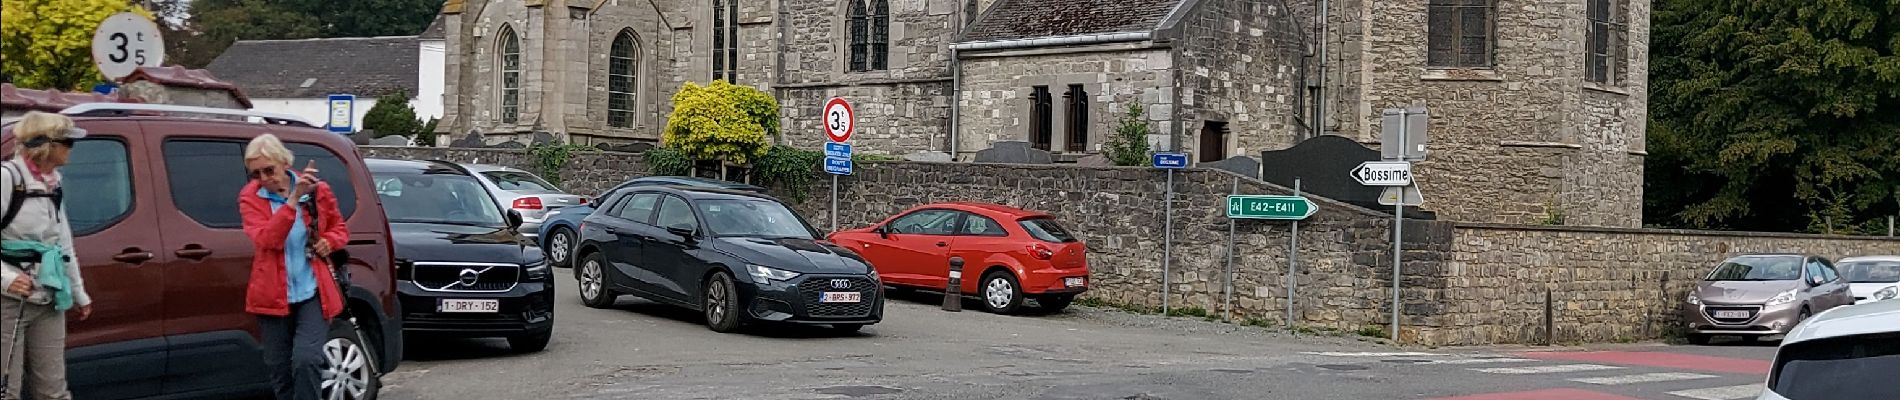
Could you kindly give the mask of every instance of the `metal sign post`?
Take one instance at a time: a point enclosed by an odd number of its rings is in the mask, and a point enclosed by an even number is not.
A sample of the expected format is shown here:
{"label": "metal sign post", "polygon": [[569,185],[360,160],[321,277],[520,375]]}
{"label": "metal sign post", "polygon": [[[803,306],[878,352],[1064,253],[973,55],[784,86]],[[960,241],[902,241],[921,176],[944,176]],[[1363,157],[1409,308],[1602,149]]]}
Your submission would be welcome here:
{"label": "metal sign post", "polygon": [[[1223,296],[1223,320],[1232,322],[1232,297],[1234,276],[1233,261],[1235,254],[1234,248],[1236,240],[1237,223],[1236,219],[1230,218],[1228,241],[1226,248],[1226,256],[1224,269]],[[1238,176],[1233,176],[1230,194],[1239,195]]]}
{"label": "metal sign post", "polygon": [[[1299,220],[1294,220],[1291,227],[1288,254],[1289,264],[1286,273],[1286,313],[1284,321],[1286,326],[1290,329],[1294,324],[1294,311],[1295,293],[1297,285],[1295,274],[1297,267],[1297,252],[1299,228]],[[1301,196],[1301,181],[1297,176],[1294,180],[1294,196]]]}
{"label": "metal sign post", "polygon": [[1395,342],[1399,340],[1402,305],[1403,211],[1408,204],[1422,202],[1422,195],[1414,196],[1416,184],[1411,172],[1411,161],[1422,160],[1426,157],[1426,139],[1429,116],[1425,107],[1413,107],[1384,109],[1382,117],[1381,136],[1382,162],[1368,162],[1361,165],[1352,172],[1353,178],[1363,185],[1388,187],[1386,197],[1393,198],[1389,204],[1394,206],[1392,233],[1392,290],[1390,337]]}
{"label": "metal sign post", "polygon": [[1152,167],[1167,170],[1167,183],[1165,189],[1164,216],[1164,237],[1163,278],[1161,295],[1163,300],[1163,314],[1166,315],[1171,309],[1171,300],[1169,295],[1171,291],[1172,210],[1172,203],[1174,195],[1174,171],[1186,167],[1188,160],[1186,154],[1176,153],[1154,153],[1152,157]]}

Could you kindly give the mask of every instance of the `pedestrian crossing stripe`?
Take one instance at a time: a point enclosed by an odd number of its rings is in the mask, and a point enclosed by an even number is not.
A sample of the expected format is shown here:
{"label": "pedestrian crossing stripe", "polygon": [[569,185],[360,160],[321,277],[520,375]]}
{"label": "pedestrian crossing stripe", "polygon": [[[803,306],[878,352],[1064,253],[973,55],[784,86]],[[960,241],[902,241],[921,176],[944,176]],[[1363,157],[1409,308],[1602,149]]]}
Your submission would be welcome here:
{"label": "pedestrian crossing stripe", "polygon": [[1749,399],[1757,397],[1761,391],[1763,386],[1759,384],[1742,385],[1723,387],[1686,390],[1667,392],[1667,394],[1700,400],[1728,400]]}
{"label": "pedestrian crossing stripe", "polygon": [[1301,354],[1326,356],[1337,357],[1421,357],[1444,356],[1448,354],[1413,352],[1302,352]]}
{"label": "pedestrian crossing stripe", "polygon": [[1622,369],[1622,367],[1592,364],[1566,364],[1564,365],[1553,365],[1522,367],[1494,368],[1489,368],[1471,369],[1474,371],[1497,374],[1533,374],[1574,372]]}
{"label": "pedestrian crossing stripe", "polygon": [[1601,385],[1624,385],[1628,384],[1662,382],[1714,378],[1718,376],[1705,374],[1689,373],[1670,373],[1651,373],[1604,377],[1580,378],[1568,379],[1571,381]]}
{"label": "pedestrian crossing stripe", "polygon": [[1433,360],[1417,363],[1420,365],[1453,365],[1476,364],[1505,363],[1532,362],[1541,361],[1541,360],[1518,358],[1473,358],[1469,359],[1457,359]]}

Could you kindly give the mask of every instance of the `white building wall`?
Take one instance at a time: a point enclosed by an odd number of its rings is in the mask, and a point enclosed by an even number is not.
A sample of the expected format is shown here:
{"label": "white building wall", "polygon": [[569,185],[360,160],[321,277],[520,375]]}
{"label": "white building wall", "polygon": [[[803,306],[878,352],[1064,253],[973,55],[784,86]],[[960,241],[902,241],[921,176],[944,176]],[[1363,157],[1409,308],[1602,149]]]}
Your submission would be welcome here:
{"label": "white building wall", "polygon": [[419,46],[418,73],[419,85],[416,100],[411,102],[419,119],[425,122],[431,119],[441,118],[443,114],[445,75],[446,67],[445,63],[446,47],[444,40],[423,40]]}
{"label": "white building wall", "polygon": [[[297,116],[317,126],[321,127],[327,124],[329,116],[328,102],[327,98],[254,98],[251,110],[256,111],[280,113]],[[358,97],[355,101],[353,108],[355,130],[361,131],[363,118],[367,113],[377,102],[374,97]],[[418,101],[412,99],[411,106],[415,107]]]}

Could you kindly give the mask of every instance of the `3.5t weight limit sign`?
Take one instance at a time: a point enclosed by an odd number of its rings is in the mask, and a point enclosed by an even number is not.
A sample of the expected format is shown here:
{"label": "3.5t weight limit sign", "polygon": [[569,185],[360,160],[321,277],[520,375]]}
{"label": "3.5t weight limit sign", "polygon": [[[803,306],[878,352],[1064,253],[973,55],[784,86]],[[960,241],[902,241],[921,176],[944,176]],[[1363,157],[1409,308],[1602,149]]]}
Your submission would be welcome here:
{"label": "3.5t weight limit sign", "polygon": [[855,125],[855,118],[853,110],[847,101],[841,98],[831,98],[824,107],[824,123],[828,139],[833,142],[844,142],[848,141],[853,132]]}

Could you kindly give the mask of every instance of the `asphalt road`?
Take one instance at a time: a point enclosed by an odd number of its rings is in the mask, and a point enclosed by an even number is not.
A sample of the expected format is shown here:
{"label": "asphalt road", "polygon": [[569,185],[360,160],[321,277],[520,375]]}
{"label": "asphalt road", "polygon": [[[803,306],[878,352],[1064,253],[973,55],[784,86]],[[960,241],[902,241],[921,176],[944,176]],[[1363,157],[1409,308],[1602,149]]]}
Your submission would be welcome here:
{"label": "asphalt road", "polygon": [[696,314],[624,296],[613,310],[581,306],[568,270],[560,270],[556,333],[552,344],[542,353],[512,354],[501,340],[412,340],[402,369],[385,377],[384,399],[1076,399],[1523,399],[1564,400],[1657,399],[1725,400],[1758,383],[1774,345],[1731,345],[1694,348],[1656,345],[1624,345],[1595,348],[1504,348],[1437,350],[1396,348],[1349,337],[1299,336],[1199,320],[1138,315],[1078,306],[1057,315],[1026,317],[1003,316],[972,310],[952,314],[936,308],[936,295],[917,295],[888,302],[884,322],[845,337],[817,329],[769,328],[746,334],[720,334],[705,329]]}

